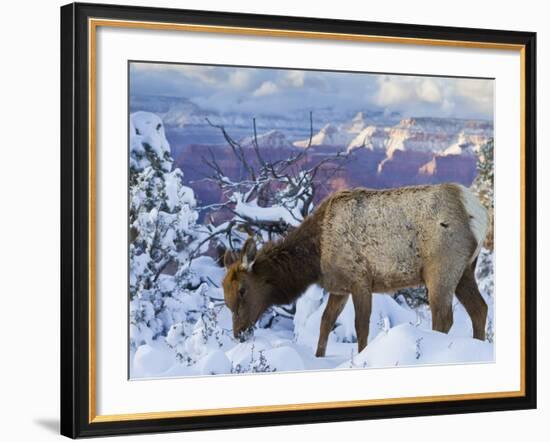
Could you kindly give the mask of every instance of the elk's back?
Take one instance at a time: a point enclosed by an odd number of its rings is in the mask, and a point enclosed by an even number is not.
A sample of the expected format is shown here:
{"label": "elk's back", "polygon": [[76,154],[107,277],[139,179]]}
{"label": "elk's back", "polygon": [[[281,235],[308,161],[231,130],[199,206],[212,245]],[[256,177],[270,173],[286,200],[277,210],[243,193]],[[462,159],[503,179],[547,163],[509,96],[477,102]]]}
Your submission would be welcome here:
{"label": "elk's back", "polygon": [[372,282],[374,291],[387,291],[423,283],[423,268],[449,254],[461,265],[465,265],[478,250],[479,242],[470,227],[471,216],[465,206],[465,187],[451,184],[429,186],[415,186],[384,190],[357,189],[337,192],[325,202],[325,213],[322,225],[321,252],[321,266],[324,279],[332,289],[351,290],[353,283],[367,279]]}

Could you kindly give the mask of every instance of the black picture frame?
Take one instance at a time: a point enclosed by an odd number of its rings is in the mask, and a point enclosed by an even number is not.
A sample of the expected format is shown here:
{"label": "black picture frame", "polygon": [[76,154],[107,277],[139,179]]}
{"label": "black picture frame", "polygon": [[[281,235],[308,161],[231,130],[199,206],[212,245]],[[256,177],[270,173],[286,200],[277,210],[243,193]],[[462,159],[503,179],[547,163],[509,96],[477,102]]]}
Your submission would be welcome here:
{"label": "black picture frame", "polygon": [[[124,434],[229,428],[433,415],[536,408],[536,104],[536,33],[525,32],[339,20],[156,8],[72,3],[61,8],[61,434],[72,438]],[[517,45],[523,47],[524,103],[524,282],[524,387],[522,396],[329,408],[310,410],[295,410],[189,417],[172,417],[96,422],[90,419],[90,352],[89,343],[90,323],[89,284],[90,280],[89,203],[90,199],[88,142],[91,135],[89,129],[89,31],[88,22],[89,18],[97,18],[166,23],[174,23],[327,33],[384,36],[402,38]]]}

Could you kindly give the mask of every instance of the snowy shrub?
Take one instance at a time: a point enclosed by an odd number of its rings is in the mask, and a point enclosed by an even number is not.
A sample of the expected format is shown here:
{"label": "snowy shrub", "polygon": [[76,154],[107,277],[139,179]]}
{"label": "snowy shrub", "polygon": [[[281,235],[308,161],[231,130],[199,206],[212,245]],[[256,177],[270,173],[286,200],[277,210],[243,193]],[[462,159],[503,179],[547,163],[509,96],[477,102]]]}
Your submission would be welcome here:
{"label": "snowy shrub", "polygon": [[478,174],[472,185],[472,189],[476,192],[483,205],[488,209],[492,209],[494,205],[494,139],[491,138],[488,142],[482,145],[478,156],[477,165]]}
{"label": "snowy shrub", "polygon": [[[289,153],[288,158],[276,160],[266,158],[259,143],[256,133],[256,122],[253,118],[253,127],[254,135],[238,142],[222,126],[216,125],[207,120],[209,124],[220,131],[240,166],[240,175],[236,176],[218,163],[212,150],[208,158],[204,158],[205,165],[210,168],[212,175],[208,180],[214,182],[220,189],[224,197],[224,202],[214,206],[214,210],[231,212],[232,216],[230,220],[218,226],[209,226],[212,237],[223,249],[238,250],[249,235],[255,236],[260,243],[278,239],[300,224],[314,209],[314,202],[319,182],[340,169],[340,163],[349,157],[349,153],[340,152],[328,155],[306,167],[306,162],[311,143],[297,153]],[[311,135],[312,136],[312,117],[310,113]]]}
{"label": "snowy shrub", "polygon": [[170,155],[170,147],[164,133],[164,127],[159,117],[148,112],[138,112],[130,115],[130,204],[129,211],[130,233],[130,275],[129,280],[130,302],[130,341],[131,351],[137,351],[142,344],[152,345],[155,339],[170,336],[168,343],[180,359],[186,358],[182,352],[181,342],[177,342],[176,335],[188,332],[184,325],[190,320],[187,310],[198,303],[192,302],[194,290],[200,296],[204,295],[204,287],[192,287],[191,281],[193,277],[189,268],[189,250],[193,243],[200,241],[202,237],[196,225],[198,214],[195,208],[196,202],[193,191],[182,183],[183,173],[178,169],[173,169],[173,161]]}
{"label": "snowy shrub", "polygon": [[236,363],[233,362],[230,371],[232,374],[249,373],[274,372],[277,369],[270,366],[266,357],[264,349],[258,350],[255,349],[255,343],[253,343],[248,347],[250,350],[250,354],[249,358]]}
{"label": "snowy shrub", "polygon": [[189,358],[196,361],[202,358],[212,351],[222,349],[230,343],[231,339],[225,331],[219,327],[216,308],[211,302],[207,308],[202,311],[198,320],[196,321],[190,336],[185,343],[186,352]]}
{"label": "snowy shrub", "polygon": [[427,290],[425,286],[416,287],[401,289],[394,293],[393,297],[399,302],[404,301],[409,307],[413,308],[417,308],[422,305],[428,305],[428,294]]}
{"label": "snowy shrub", "polygon": [[490,138],[486,143],[481,146],[478,156],[477,165],[478,175],[472,184],[471,189],[475,192],[482,203],[488,210],[490,219],[489,230],[484,245],[485,248],[492,250],[494,246],[494,139]]}

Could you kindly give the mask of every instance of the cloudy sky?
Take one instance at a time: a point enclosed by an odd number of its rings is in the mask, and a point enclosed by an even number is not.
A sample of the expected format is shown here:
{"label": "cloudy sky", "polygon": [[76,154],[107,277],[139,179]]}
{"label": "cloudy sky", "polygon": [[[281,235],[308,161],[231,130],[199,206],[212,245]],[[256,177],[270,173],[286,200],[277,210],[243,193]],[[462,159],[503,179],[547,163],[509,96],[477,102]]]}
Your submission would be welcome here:
{"label": "cloudy sky", "polygon": [[331,107],[350,113],[369,109],[397,111],[406,116],[440,116],[462,118],[493,118],[493,80],[427,77],[274,69],[142,63],[131,63],[130,68],[131,94],[142,95],[158,95],[188,98],[203,108],[220,112],[237,111],[282,114],[299,110]]}

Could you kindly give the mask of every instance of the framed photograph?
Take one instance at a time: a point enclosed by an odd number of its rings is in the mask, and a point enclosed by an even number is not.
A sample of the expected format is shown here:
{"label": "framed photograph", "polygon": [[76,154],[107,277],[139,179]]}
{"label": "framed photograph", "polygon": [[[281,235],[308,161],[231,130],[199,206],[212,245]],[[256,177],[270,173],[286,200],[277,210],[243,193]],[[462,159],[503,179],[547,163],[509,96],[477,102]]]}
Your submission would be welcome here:
{"label": "framed photograph", "polygon": [[536,124],[535,82],[536,38],[535,33],[105,5],[72,4],[61,7],[61,434],[71,437],[228,428],[536,408]]}

